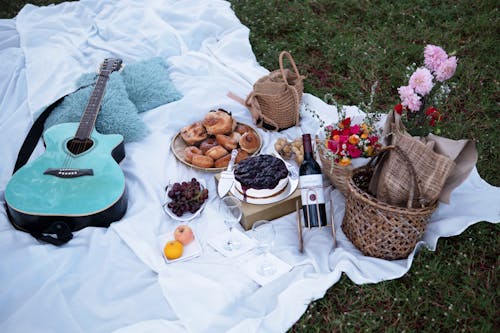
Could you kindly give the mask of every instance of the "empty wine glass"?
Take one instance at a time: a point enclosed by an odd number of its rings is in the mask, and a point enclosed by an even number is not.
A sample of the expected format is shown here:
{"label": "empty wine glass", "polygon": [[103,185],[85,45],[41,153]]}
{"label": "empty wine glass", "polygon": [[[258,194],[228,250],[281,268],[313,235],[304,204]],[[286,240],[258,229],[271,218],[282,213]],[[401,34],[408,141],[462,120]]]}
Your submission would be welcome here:
{"label": "empty wine glass", "polygon": [[262,264],[258,267],[257,271],[260,275],[267,276],[272,275],[276,272],[276,268],[274,264],[271,260],[269,255],[271,249],[274,244],[275,235],[276,233],[273,224],[266,220],[261,220],[255,222],[252,227],[252,234],[254,238],[258,241],[258,247],[264,252]]}
{"label": "empty wine glass", "polygon": [[233,228],[240,220],[242,216],[242,210],[240,201],[236,198],[231,196],[227,196],[222,198],[220,204],[220,212],[224,219],[224,223],[228,226],[229,230],[229,237],[225,245],[224,244],[224,249],[228,251],[233,251],[238,249],[241,247],[241,243],[234,238]]}

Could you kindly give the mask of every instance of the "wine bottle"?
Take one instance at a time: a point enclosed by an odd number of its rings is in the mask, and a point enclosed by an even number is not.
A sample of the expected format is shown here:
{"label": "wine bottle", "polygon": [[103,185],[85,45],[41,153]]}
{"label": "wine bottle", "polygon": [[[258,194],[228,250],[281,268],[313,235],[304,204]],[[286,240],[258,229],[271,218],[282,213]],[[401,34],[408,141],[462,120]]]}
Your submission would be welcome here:
{"label": "wine bottle", "polygon": [[314,158],[313,153],[310,134],[305,134],[302,136],[304,152],[304,159],[299,170],[299,183],[301,190],[301,199],[305,226],[313,227],[324,226],[327,224],[325,205],[325,200],[323,190],[323,185],[321,168]]}

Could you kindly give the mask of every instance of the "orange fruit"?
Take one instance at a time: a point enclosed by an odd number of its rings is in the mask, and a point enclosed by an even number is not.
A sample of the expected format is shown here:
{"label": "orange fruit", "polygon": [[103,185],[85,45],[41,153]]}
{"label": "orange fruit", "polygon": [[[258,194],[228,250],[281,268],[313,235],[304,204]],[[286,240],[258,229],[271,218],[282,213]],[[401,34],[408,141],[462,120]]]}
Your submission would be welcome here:
{"label": "orange fruit", "polygon": [[176,240],[172,240],[167,242],[163,249],[165,257],[170,260],[176,259],[181,257],[183,253],[183,244],[180,242]]}

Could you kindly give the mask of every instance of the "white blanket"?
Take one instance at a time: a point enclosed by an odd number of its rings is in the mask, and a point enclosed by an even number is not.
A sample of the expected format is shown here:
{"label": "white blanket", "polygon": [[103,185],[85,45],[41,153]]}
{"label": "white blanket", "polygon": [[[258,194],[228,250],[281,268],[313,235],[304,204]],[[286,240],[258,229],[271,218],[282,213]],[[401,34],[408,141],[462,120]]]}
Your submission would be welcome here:
{"label": "white blanket", "polygon": [[[213,175],[191,169],[178,162],[170,150],[171,139],[181,127],[201,118],[212,108],[222,107],[231,111],[239,121],[251,123],[249,111],[226,96],[229,90],[244,98],[251,90],[252,83],[267,72],[256,61],[249,43],[247,28],[241,24],[227,2],[216,0],[208,1],[138,0],[118,1],[84,0],[47,7],[26,6],[14,20],[0,20],[0,137],[1,146],[0,195],[1,200],[22,142],[38,110],[74,89],[75,79],[81,74],[94,70],[104,58],[112,56],[122,58],[125,64],[154,56],[162,56],[170,64],[170,76],[184,96],[180,101],[161,106],[142,115],[152,133],[143,141],[126,145],[126,160],[121,164],[126,176],[129,195],[129,208],[124,218],[107,229],[87,228],[76,233],[74,239],[62,247],[41,243],[10,226],[3,204],[0,209],[0,332],[284,332],[299,319],[311,301],[322,297],[328,288],[337,282],[343,271],[355,283],[372,283],[400,277],[410,269],[415,252],[406,260],[388,261],[363,256],[346,238],[340,229],[345,201],[338,191],[327,190],[335,201],[335,223],[338,246],[334,250],[331,233],[328,229],[304,231],[305,253],[299,254],[295,214],[272,221],[279,232],[272,252],[293,267],[291,271],[262,288],[239,268],[243,258],[224,258],[205,243],[226,228],[217,211],[218,200]],[[166,216],[162,210],[164,187],[170,180],[187,179],[192,177],[203,178],[209,186],[209,202],[201,217],[191,223],[202,245],[202,255],[190,261],[166,265],[157,242],[157,236],[172,230],[178,225]],[[441,204],[432,218],[421,243],[434,250],[439,237],[456,235],[478,221],[499,222],[500,189],[486,184],[474,169],[466,181],[453,192],[450,205]],[[264,139],[263,153],[273,153],[273,141],[281,135],[293,139],[304,132],[317,133],[319,124],[303,108],[301,125],[281,133],[259,132]],[[303,102],[317,110],[327,122],[336,121],[334,109],[313,96],[306,94]],[[360,111],[353,107],[348,110],[355,115]],[[44,151],[40,144],[34,156]]]}

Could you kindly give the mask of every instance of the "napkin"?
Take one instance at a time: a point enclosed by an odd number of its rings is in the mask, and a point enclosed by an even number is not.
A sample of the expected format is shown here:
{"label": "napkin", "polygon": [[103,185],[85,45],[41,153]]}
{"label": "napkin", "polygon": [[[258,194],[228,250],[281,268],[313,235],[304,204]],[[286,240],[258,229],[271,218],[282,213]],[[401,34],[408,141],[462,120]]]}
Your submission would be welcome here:
{"label": "napkin", "polygon": [[232,229],[232,234],[233,240],[240,242],[240,248],[231,251],[225,250],[224,246],[231,235],[230,234],[229,230],[209,239],[207,243],[211,246],[217,251],[223,255],[227,257],[235,257],[245,253],[253,249],[256,245],[256,241],[250,238],[240,231],[236,229]]}
{"label": "napkin", "polygon": [[239,264],[239,268],[260,285],[263,286],[273,281],[291,270],[292,266],[272,254],[267,254],[267,260],[275,266],[276,270],[273,275],[264,276],[258,273],[258,269],[266,259],[266,255],[254,255],[248,260],[244,261]]}

